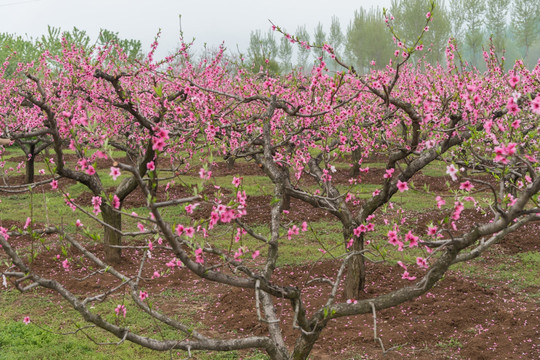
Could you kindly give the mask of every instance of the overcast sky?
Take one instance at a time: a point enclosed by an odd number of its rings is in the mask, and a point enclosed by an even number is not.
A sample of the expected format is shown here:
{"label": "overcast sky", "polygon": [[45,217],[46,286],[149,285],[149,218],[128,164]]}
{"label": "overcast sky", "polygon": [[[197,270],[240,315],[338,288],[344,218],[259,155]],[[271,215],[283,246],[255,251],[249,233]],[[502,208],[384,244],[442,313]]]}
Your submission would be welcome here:
{"label": "overcast sky", "polygon": [[0,32],[16,33],[22,35],[26,34],[33,37],[46,33],[48,24],[68,31],[75,27],[86,30],[94,40],[102,27],[119,33],[120,37],[141,40],[146,51],[160,28],[162,32],[158,56],[162,57],[175,49],[178,43],[180,23],[179,14],[185,39],[190,40],[194,37],[199,48],[205,43],[212,46],[225,42],[226,47],[236,52],[237,44],[242,51],[248,47],[250,31],[258,29],[267,31],[271,26],[268,19],[290,32],[294,32],[298,25],[306,25],[310,33],[320,20],[327,32],[329,28],[332,15],[336,15],[340,20],[344,32],[352,18],[355,10],[360,7],[369,8],[373,6],[390,7],[390,0],[266,0],[156,0],[150,1],[130,0],[0,0]]}

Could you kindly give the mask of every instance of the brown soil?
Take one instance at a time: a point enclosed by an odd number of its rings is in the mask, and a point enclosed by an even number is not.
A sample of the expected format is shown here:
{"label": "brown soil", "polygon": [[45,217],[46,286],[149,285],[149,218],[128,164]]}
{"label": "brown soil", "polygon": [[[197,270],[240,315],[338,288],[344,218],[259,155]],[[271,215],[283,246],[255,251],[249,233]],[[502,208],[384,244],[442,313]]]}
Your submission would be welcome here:
{"label": "brown soil", "polygon": [[[415,300],[377,313],[378,334],[382,339],[386,348],[397,347],[385,355],[373,339],[373,319],[371,314],[333,320],[324,331],[313,351],[311,359],[349,359],[354,356],[365,355],[371,359],[431,359],[435,358],[466,359],[531,359],[540,357],[540,319],[539,304],[524,300],[521,295],[496,282],[485,288],[451,270],[430,292]],[[184,268],[167,273],[165,263],[174,257],[168,249],[156,246],[151,259],[146,262],[140,287],[149,293],[156,308],[170,315],[190,309],[196,312],[206,332],[214,334],[266,335],[266,325],[257,320],[253,290],[233,288],[199,279]],[[39,246],[41,253],[32,264],[34,271],[47,277],[60,279],[65,286],[76,294],[94,294],[119,283],[109,274],[96,275],[84,280],[79,280],[90,273],[91,264],[72,248],[68,251],[72,269],[67,273],[61,266],[62,257],[51,264],[51,259],[60,254],[57,236],[48,236],[48,242],[57,244],[49,251]],[[330,289],[327,284],[317,283],[307,285],[307,281],[316,278],[334,278],[339,266],[337,261],[323,261],[315,264],[277,268],[273,280],[274,284],[299,286],[309,315],[324,304]],[[366,298],[382,294],[407,284],[401,277],[402,269],[397,266],[368,263]],[[287,344],[291,347],[299,333],[292,328],[292,314],[288,301],[275,299]],[[135,249],[124,249],[122,262],[114,267],[128,276],[134,276],[138,270],[142,252]],[[519,236],[522,249],[529,251],[537,249],[535,233],[530,232],[508,238],[498,249],[510,252]],[[30,236],[14,237],[9,241],[15,246],[29,246]],[[199,295],[173,297],[162,292],[168,289]],[[88,245],[100,258],[102,254],[101,245]],[[4,221],[0,226],[9,227],[22,224]],[[162,277],[151,279],[155,271],[162,272]],[[495,261],[491,254],[486,254],[485,261]],[[411,266],[412,274],[418,276],[423,275]],[[532,294],[540,289],[527,289],[526,293]],[[473,213],[466,216],[473,222]],[[340,294],[337,301],[346,301]],[[207,258],[209,264],[215,259]]]}
{"label": "brown soil", "polygon": [[[113,160],[109,159],[96,158],[95,161],[96,165],[96,169],[107,169],[113,166]],[[73,154],[64,154],[64,159],[66,163],[76,164],[79,159],[77,155]],[[43,163],[45,156],[42,154],[38,154],[35,160],[36,168],[36,172],[40,167],[40,163]],[[27,160],[26,156],[17,156],[9,158],[9,161],[14,162],[23,162]],[[129,158],[125,157],[124,157],[114,159],[116,161],[128,164],[134,164]]]}

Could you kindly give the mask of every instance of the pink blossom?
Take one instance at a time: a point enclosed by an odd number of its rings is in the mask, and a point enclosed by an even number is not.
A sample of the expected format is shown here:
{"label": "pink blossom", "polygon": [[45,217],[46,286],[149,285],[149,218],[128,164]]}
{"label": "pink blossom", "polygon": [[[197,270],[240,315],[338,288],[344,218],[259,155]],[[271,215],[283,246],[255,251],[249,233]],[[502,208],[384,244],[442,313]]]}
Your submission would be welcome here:
{"label": "pink blossom", "polygon": [[94,212],[95,215],[98,215],[101,211],[100,207],[102,202],[102,198],[99,196],[95,196],[93,197],[92,198],[92,204],[94,208],[93,212]]}
{"label": "pink blossom", "polygon": [[436,235],[437,231],[438,231],[438,227],[436,226],[428,226],[428,230],[427,234],[430,236],[432,236]]}
{"label": "pink blossom", "polygon": [[178,236],[182,236],[182,235],[184,232],[184,226],[180,224],[178,224],[176,228],[176,233],[177,231]]}
{"label": "pink blossom", "polygon": [[468,180],[460,184],[460,188],[461,190],[470,191],[474,188],[474,185]]}
{"label": "pink blossom", "polygon": [[428,268],[428,264],[426,260],[427,259],[425,259],[421,257],[417,257],[416,260],[417,265],[423,268]]}
{"label": "pink blossom", "polygon": [[242,180],[242,178],[233,177],[232,183],[237,189],[240,185]]}
{"label": "pink blossom", "polygon": [[152,171],[156,170],[155,169],[155,165],[154,161],[151,161],[146,164],[147,170]]}
{"label": "pink blossom", "polygon": [[204,258],[202,256],[203,251],[202,248],[199,248],[195,250],[196,260],[197,263],[202,264],[204,263]]}
{"label": "pink blossom", "polygon": [[456,174],[458,173],[458,169],[455,168],[454,164],[450,164],[447,168],[446,173],[450,175],[453,181],[457,181],[457,177]]}
{"label": "pink blossom", "polygon": [[510,77],[509,82],[509,83],[512,88],[516,88],[515,87],[520,80],[520,77],[518,75],[514,75]]}
{"label": "pink blossom", "polygon": [[440,196],[437,196],[435,200],[436,200],[437,204],[437,206],[439,209],[446,204],[445,200]]}
{"label": "pink blossom", "polygon": [[415,276],[411,276],[408,271],[404,271],[404,273],[402,275],[402,279],[404,279],[412,281],[416,279],[416,277]]}
{"label": "pink blossom", "polygon": [[31,223],[31,218],[29,217],[27,217],[25,224],[23,227],[23,229],[27,229]]}
{"label": "pink blossom", "polygon": [[195,204],[189,204],[185,206],[185,209],[188,214],[193,214],[194,209],[195,209],[200,205],[197,203]]}
{"label": "pink blossom", "polygon": [[367,232],[367,227],[363,224],[361,224],[361,225],[354,229],[353,232],[356,237],[358,237],[363,233]]}
{"label": "pink blossom", "polygon": [[520,110],[518,106],[515,102],[513,97],[510,97],[508,100],[506,107],[509,113],[513,115],[516,115]]}
{"label": "pink blossom", "polygon": [[253,252],[252,255],[252,259],[255,260],[260,254],[259,250],[257,250]]}
{"label": "pink blossom", "polygon": [[148,298],[148,293],[145,291],[140,291],[139,296],[140,300],[143,301],[147,298]]}
{"label": "pink blossom", "polygon": [[539,93],[531,103],[530,102],[531,107],[531,111],[536,114],[539,115],[540,115],[540,95]]}
{"label": "pink blossom", "polygon": [[307,222],[304,221],[301,226],[301,230],[304,232],[308,230],[308,226]]}
{"label": "pink blossom", "polygon": [[54,190],[58,189],[58,182],[57,180],[53,180],[52,182],[51,180],[51,188]]}
{"label": "pink blossom", "polygon": [[67,260],[66,258],[63,262],[62,260],[62,267],[63,267],[65,271],[69,271],[70,267],[68,258]]}
{"label": "pink blossom", "polygon": [[89,165],[86,171],[87,174],[91,176],[95,174],[96,172],[93,166],[90,165],[90,167]]}
{"label": "pink blossom", "polygon": [[24,317],[23,322],[25,325],[28,325],[31,321],[29,316],[25,316],[27,317]]}
{"label": "pink blossom", "polygon": [[115,182],[117,179],[121,174],[120,169],[116,167],[111,167],[110,170],[110,175],[113,179]]}
{"label": "pink blossom", "polygon": [[207,171],[203,168],[200,168],[199,173],[200,178],[204,180],[207,180],[211,178],[212,171]]}
{"label": "pink blossom", "polygon": [[152,149],[156,151],[162,152],[164,148],[166,145],[164,139],[160,138],[153,138],[153,144]]}
{"label": "pink blossom", "polygon": [[389,168],[391,169],[386,169],[386,173],[382,176],[387,179],[392,177],[393,174],[395,170],[394,168]]}
{"label": "pink blossom", "polygon": [[298,235],[299,233],[299,228],[295,225],[293,225],[288,231],[288,236],[287,236],[290,241],[292,237],[294,235]]}
{"label": "pink blossom", "polygon": [[418,245],[418,243],[419,237],[416,236],[412,234],[412,231],[409,231],[406,235],[405,239],[408,241],[409,241],[409,246],[410,248],[419,246]]}
{"label": "pink blossom", "polygon": [[187,237],[192,238],[194,235],[195,231],[193,227],[187,227],[189,228],[185,228],[185,230],[184,230]]}
{"label": "pink blossom", "polygon": [[115,307],[115,312],[117,317],[120,316],[121,313],[125,319],[126,315],[126,309],[125,305],[117,305],[116,309]]}
{"label": "pink blossom", "polygon": [[408,186],[407,182],[403,182],[399,180],[398,179],[397,186],[398,190],[401,192],[407,191],[409,189]]}
{"label": "pink blossom", "polygon": [[120,201],[120,200],[116,194],[114,194],[113,197],[112,201],[112,205],[114,209],[119,209],[121,204]]}
{"label": "pink blossom", "polygon": [[83,223],[79,220],[81,219],[77,219],[75,224],[77,228],[83,227]]}
{"label": "pink blossom", "polygon": [[144,232],[145,230],[145,228],[143,224],[139,223],[138,222],[137,226],[140,232]]}

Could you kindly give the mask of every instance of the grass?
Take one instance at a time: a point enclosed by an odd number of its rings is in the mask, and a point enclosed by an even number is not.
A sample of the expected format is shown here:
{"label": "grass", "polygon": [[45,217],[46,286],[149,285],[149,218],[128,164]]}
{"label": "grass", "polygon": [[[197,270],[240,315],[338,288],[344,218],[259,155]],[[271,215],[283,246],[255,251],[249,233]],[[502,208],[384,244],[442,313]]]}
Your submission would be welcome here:
{"label": "grass", "polygon": [[[525,252],[512,255],[496,254],[492,254],[493,260],[488,265],[486,259],[482,258],[463,264],[458,264],[455,268],[459,271],[489,288],[493,282],[501,283],[530,300],[540,303],[540,294],[536,291],[530,292],[526,291],[531,288],[536,289],[540,288],[540,278],[538,275],[538,269],[540,269],[540,253],[536,252]],[[486,271],[485,267],[489,267],[489,271]]]}

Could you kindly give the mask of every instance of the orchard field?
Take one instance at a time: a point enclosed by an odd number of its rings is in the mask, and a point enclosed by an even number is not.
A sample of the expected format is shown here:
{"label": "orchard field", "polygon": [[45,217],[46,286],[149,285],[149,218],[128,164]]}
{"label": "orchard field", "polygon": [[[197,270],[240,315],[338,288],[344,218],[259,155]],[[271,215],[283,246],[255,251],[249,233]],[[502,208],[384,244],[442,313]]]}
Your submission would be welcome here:
{"label": "orchard field", "polygon": [[[452,268],[435,288],[415,300],[377,314],[377,328],[386,348],[395,348],[383,358],[433,359],[532,358],[540,353],[537,340],[540,330],[538,310],[540,299],[538,224],[531,224],[510,235],[479,259]],[[9,359],[66,357],[80,359],[115,358],[170,358],[170,353],[158,354],[129,344],[98,346],[94,342],[111,342],[103,331],[87,329],[90,340],[81,333],[67,335],[86,325],[73,310],[67,308],[59,296],[48,290],[33,290],[22,299],[16,290],[3,291],[0,305],[2,309],[0,334],[3,358]],[[240,289],[231,291],[226,286],[200,281],[186,269],[175,268],[171,271],[165,264],[169,261],[167,252],[157,248],[143,269],[141,287],[151,295],[153,307],[172,315],[195,329],[219,333],[264,334],[264,325],[257,321],[254,292]],[[301,284],[302,291],[314,300],[306,305],[308,309],[321,306],[318,294],[330,291],[327,284],[307,284],[310,280],[335,274],[342,241],[336,234],[340,231],[328,218],[328,213],[293,201],[287,218],[292,221],[308,218],[317,238],[300,235],[296,240],[285,242],[276,273],[276,282]],[[92,265],[81,258],[81,254],[54,235],[12,236],[12,242],[26,257],[34,253],[33,270],[48,277],[65,279],[70,290],[82,296],[112,286],[115,278],[105,274],[83,280]],[[45,184],[34,188],[31,194],[1,193],[2,209],[1,227],[23,229],[25,217],[33,214],[32,228],[41,229],[50,224],[62,224],[71,232],[76,232],[73,212],[64,206],[62,196]],[[315,359],[383,359],[381,347],[373,340],[373,318],[370,313],[332,322],[323,333],[310,358]],[[265,180],[262,170],[250,163],[238,162],[232,167],[222,161],[212,166],[214,184],[222,187],[225,193],[233,192],[232,177],[241,175],[248,195],[246,223],[261,230],[268,221],[272,183]],[[434,199],[422,190],[425,184],[431,189],[445,189],[447,177],[443,164],[435,164],[420,174],[413,190],[395,201],[395,206],[405,209],[415,224],[414,232],[420,233],[428,222],[439,222],[451,209],[436,210]],[[396,261],[415,262],[415,256],[389,253],[385,263],[368,264],[369,273],[365,297],[372,297],[407,282],[400,279],[402,271]],[[176,332],[152,322],[150,317],[129,311],[135,306],[126,293],[113,295],[98,306],[108,318],[115,318],[114,308],[120,303],[127,306],[126,324],[151,335],[174,338]],[[237,351],[232,353],[194,352],[193,356],[198,359],[231,358],[265,359],[265,355],[258,351]],[[91,194],[79,185],[60,179],[60,185],[91,212]],[[383,175],[384,164],[373,158],[367,164],[374,171],[362,181],[363,192],[371,192]],[[198,174],[194,171],[178,178],[169,190],[171,197],[190,193],[189,185],[197,182]],[[129,274],[137,271],[143,250],[129,249],[117,269]],[[140,192],[134,192],[123,201],[126,211],[144,212],[145,199]],[[347,162],[338,162],[334,179],[338,185],[347,186],[350,173]],[[5,152],[6,167],[16,167],[24,158],[21,151],[13,147]],[[480,221],[483,215],[468,206],[460,220],[463,225]],[[279,299],[277,303],[284,321],[291,321],[291,312]],[[97,161],[97,172],[107,177],[110,165],[107,161]],[[100,232],[88,216],[78,215],[89,231]],[[24,174],[10,176],[5,179],[10,185],[24,184]],[[66,257],[73,260],[73,272],[68,275],[61,264]],[[100,254],[100,244],[78,237]],[[286,340],[295,338],[293,327],[284,329]],[[144,247],[145,241],[129,240],[126,245]],[[376,240],[384,246],[386,235],[381,231]],[[172,351],[173,358],[184,358],[188,353]],[[32,208],[20,206],[32,197]],[[194,214],[202,217],[207,209],[197,209]],[[32,318],[29,326],[22,323],[25,316]],[[385,224],[383,216],[377,226]],[[251,240],[244,243],[251,248]]]}
{"label": "orchard field", "polygon": [[[539,268],[540,172],[540,64],[529,67],[519,60],[507,71],[493,48],[484,50],[485,72],[463,62],[454,39],[447,41],[444,62],[435,66],[423,61],[423,38],[434,15],[429,11],[417,40],[400,40],[390,15],[385,18],[397,49],[385,69],[369,68],[361,73],[341,59],[329,44],[313,45],[273,25],[272,29],[302,49],[324,53],[312,69],[274,76],[261,65],[259,73],[227,61],[222,47],[211,57],[195,60],[190,55],[191,43],[183,43],[175,54],[156,62],[157,39],[148,54],[134,59],[114,40],[88,49],[63,38],[61,54],[44,51],[35,62],[21,63],[7,76],[8,58],[0,69],[0,126],[2,130],[0,202],[1,288],[0,356],[7,358],[225,358],[322,359],[534,358],[540,356]],[[331,60],[340,70],[330,71],[324,59]]]}

